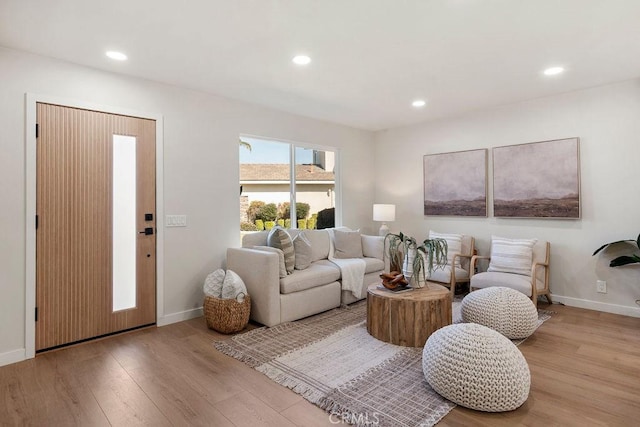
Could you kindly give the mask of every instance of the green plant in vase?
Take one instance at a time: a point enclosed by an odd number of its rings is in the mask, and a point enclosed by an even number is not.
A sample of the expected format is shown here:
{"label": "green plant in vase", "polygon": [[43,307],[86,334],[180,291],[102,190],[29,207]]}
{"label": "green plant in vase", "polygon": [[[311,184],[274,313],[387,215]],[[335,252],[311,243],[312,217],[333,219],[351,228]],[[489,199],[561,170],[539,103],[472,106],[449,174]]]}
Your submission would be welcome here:
{"label": "green plant in vase", "polygon": [[[640,264],[640,257],[637,253],[630,253],[632,254],[619,256],[611,260],[609,266],[612,267],[618,267],[633,264]],[[622,240],[608,243],[603,245],[595,251],[592,255],[596,255],[596,254],[612,245],[616,245],[621,243],[625,243],[633,247],[634,246],[640,250],[640,233],[636,240],[630,239]],[[640,305],[640,298],[634,301],[636,304]],[[634,252],[637,250],[634,248]]]}
{"label": "green plant in vase", "polygon": [[[620,256],[615,258],[610,261],[610,267],[617,267],[630,264],[640,263],[640,257],[636,254],[631,254]],[[603,245],[592,254],[595,255],[604,249],[611,245],[628,242],[632,242],[631,245],[635,244],[636,247],[640,248],[640,233],[636,240],[630,239],[617,241],[608,243]]]}
{"label": "green plant in vase", "polygon": [[390,271],[401,271],[406,281],[416,287],[424,287],[426,280],[435,268],[443,268],[447,262],[447,254],[448,248],[446,240],[438,238],[434,239],[426,239],[420,244],[412,237],[401,233],[395,234],[390,233],[385,236],[385,244],[388,248],[388,253],[390,261]]}

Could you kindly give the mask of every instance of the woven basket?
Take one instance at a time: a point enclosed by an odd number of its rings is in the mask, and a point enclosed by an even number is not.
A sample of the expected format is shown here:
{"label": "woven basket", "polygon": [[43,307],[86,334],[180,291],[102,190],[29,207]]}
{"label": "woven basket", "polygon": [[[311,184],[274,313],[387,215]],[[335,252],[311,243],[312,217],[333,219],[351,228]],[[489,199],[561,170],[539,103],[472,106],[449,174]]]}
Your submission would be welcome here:
{"label": "woven basket", "polygon": [[239,302],[235,299],[223,299],[210,296],[205,296],[203,310],[206,321],[209,328],[225,334],[241,331],[248,324],[250,312],[251,303],[249,295],[246,295],[243,302]]}

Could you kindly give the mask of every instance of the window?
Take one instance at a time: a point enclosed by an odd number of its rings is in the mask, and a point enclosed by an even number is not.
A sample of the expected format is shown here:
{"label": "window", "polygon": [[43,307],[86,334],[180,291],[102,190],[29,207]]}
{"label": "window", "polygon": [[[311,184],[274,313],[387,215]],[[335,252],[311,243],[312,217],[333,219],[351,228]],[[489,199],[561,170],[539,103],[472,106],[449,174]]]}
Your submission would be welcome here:
{"label": "window", "polygon": [[112,235],[113,243],[112,286],[113,312],[117,311],[136,307],[136,265],[137,259],[136,252],[137,248],[136,199],[136,138],[132,136],[113,135],[113,169],[112,196],[113,204]]}
{"label": "window", "polygon": [[[278,224],[286,228],[310,229],[334,227],[335,223],[336,153],[332,150],[313,148],[277,141],[246,137],[240,137],[240,219],[242,231],[256,231],[267,230]],[[290,209],[295,205],[298,209]]]}

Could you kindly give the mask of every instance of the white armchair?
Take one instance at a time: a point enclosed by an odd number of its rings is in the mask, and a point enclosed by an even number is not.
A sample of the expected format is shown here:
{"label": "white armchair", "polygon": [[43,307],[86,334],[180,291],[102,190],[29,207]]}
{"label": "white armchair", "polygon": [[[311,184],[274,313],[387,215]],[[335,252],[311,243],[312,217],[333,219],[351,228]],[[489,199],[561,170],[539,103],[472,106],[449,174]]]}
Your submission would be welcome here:
{"label": "white armchair", "polygon": [[470,279],[470,264],[475,248],[475,239],[471,236],[466,235],[444,234],[436,233],[430,230],[429,238],[444,238],[448,244],[447,265],[443,268],[434,269],[428,279],[429,281],[438,282],[450,288],[451,296],[453,301],[455,294],[456,283],[467,283]]}
{"label": "white armchair", "polygon": [[[471,273],[470,282],[470,290],[498,286],[507,287],[519,291],[532,299],[533,304],[537,306],[537,299],[539,295],[544,295],[550,304],[552,303],[549,285],[549,275],[550,243],[545,241],[537,241],[537,239],[509,239],[492,236],[491,256],[480,256],[476,255],[471,258],[470,269]],[[489,268],[486,272],[474,273],[478,261],[483,259],[490,260]]]}

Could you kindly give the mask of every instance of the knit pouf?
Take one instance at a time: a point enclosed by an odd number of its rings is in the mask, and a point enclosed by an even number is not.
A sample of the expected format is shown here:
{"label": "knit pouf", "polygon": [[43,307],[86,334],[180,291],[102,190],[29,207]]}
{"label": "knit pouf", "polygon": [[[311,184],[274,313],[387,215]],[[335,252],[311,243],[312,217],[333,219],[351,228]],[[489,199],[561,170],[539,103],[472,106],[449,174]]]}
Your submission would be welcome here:
{"label": "knit pouf", "polygon": [[510,340],[493,330],[481,325],[470,323],[461,323],[447,326],[438,330],[431,335],[424,346],[422,364],[426,380],[437,393],[455,403],[468,408],[490,412],[498,412],[514,410],[526,401],[530,388],[530,371],[524,356]]}
{"label": "knit pouf", "polygon": [[536,329],[538,325],[538,315],[536,307],[526,295],[513,289],[502,287],[489,287],[469,293],[462,301],[461,310],[463,323],[477,323],[488,327],[502,334],[510,339],[521,339],[529,337]]}

